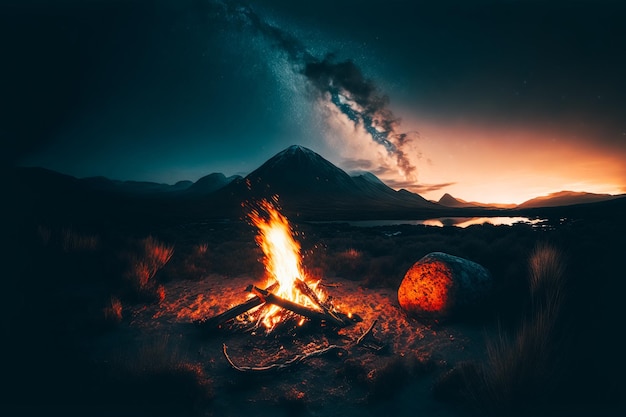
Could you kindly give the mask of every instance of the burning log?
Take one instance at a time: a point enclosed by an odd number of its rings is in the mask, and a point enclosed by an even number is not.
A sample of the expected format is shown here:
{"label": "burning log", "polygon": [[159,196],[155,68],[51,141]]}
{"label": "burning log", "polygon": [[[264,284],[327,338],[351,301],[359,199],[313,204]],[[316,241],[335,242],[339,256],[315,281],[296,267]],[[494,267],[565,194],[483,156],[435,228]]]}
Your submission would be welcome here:
{"label": "burning log", "polygon": [[304,294],[314,303],[324,311],[324,313],[330,316],[339,323],[343,326],[344,324],[343,320],[331,311],[326,304],[322,302],[314,291],[301,279],[297,278],[295,282],[296,287]]}
{"label": "burning log", "polygon": [[323,311],[317,311],[285,299],[269,292],[252,285],[250,285],[247,290],[252,292],[267,303],[272,304],[291,311],[304,317],[314,320],[325,321],[341,327],[345,326],[344,321],[330,314],[328,314]]}
{"label": "burning log", "polygon": [[[265,300],[256,295],[243,303],[242,303],[231,308],[215,316],[209,318],[205,318],[194,321],[194,324],[205,329],[213,329],[217,328],[222,324],[229,320],[234,318],[252,309],[265,303]],[[275,283],[267,288],[263,291],[270,293],[278,288],[278,283]],[[246,291],[250,292],[247,288]]]}

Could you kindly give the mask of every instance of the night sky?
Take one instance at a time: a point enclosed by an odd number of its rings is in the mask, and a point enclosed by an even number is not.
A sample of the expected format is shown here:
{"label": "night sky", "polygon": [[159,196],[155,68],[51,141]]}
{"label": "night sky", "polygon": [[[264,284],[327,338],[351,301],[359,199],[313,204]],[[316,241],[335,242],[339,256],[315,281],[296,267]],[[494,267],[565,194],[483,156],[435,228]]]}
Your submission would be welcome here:
{"label": "night sky", "polygon": [[192,180],[213,172],[245,175],[286,147],[296,143],[310,148],[348,172],[371,171],[393,188],[405,188],[435,200],[446,192],[468,201],[518,203],[539,195],[565,190],[618,194],[626,191],[626,2],[601,0],[573,1],[438,0],[332,1],[92,0],[0,0],[0,34],[2,41],[1,113],[0,134],[5,145],[4,159],[11,164],[45,167],[78,177],[105,176],[114,179],[165,182]]}

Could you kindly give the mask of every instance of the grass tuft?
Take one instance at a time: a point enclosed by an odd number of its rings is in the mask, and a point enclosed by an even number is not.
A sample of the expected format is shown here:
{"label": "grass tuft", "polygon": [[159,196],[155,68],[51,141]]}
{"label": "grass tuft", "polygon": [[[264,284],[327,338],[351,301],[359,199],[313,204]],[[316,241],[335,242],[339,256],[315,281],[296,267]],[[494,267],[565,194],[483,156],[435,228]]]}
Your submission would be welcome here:
{"label": "grass tuft", "polygon": [[126,272],[125,277],[131,284],[136,295],[142,298],[148,298],[162,300],[165,294],[163,289],[158,286],[154,278],[159,271],[169,262],[173,255],[175,247],[164,244],[151,236],[149,236],[140,242],[140,246],[139,255],[131,256],[130,268]]}
{"label": "grass tuft", "polygon": [[478,364],[461,364],[437,383],[434,391],[439,395],[455,402],[467,403],[482,414],[493,415],[508,415],[540,409],[554,404],[558,399],[559,392],[568,372],[564,357],[564,344],[560,332],[560,313],[564,302],[565,268],[562,255],[557,249],[544,243],[536,246],[529,260],[529,283],[531,298],[529,311],[515,330],[510,334],[499,327],[496,335],[487,339],[486,343],[487,355],[485,362]]}

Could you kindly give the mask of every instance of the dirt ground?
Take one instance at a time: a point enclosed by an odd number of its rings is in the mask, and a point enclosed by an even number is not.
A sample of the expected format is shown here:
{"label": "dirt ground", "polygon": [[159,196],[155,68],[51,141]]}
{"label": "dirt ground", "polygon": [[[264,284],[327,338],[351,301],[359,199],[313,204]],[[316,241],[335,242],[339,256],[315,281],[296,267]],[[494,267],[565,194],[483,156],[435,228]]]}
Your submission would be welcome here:
{"label": "dirt ground", "polygon": [[[340,330],[323,329],[313,322],[293,331],[267,333],[262,329],[247,332],[225,329],[207,333],[193,324],[194,319],[213,316],[247,299],[246,286],[252,283],[248,277],[226,278],[214,274],[200,281],[176,281],[165,286],[165,299],[159,303],[129,308],[123,314],[130,318],[115,331],[103,336],[94,351],[94,360],[106,360],[114,344],[127,349],[132,345],[141,352],[141,346],[161,346],[181,363],[187,363],[207,378],[214,394],[214,401],[199,414],[225,416],[249,414],[260,415],[378,415],[382,412],[398,415],[456,416],[450,407],[434,400],[431,394],[432,386],[437,377],[460,361],[480,358],[484,353],[484,329],[476,325],[453,325],[425,324],[404,314],[398,305],[396,293],[391,289],[365,289],[355,281],[337,280],[326,282],[325,292],[332,297],[336,308],[343,313],[358,314],[363,320]],[[341,347],[320,356],[308,358],[285,369],[265,372],[240,372],[231,367],[223,353],[224,344],[235,365],[252,367],[282,363],[301,355],[333,345]],[[355,346],[356,340],[375,322],[376,323],[361,345]]]}

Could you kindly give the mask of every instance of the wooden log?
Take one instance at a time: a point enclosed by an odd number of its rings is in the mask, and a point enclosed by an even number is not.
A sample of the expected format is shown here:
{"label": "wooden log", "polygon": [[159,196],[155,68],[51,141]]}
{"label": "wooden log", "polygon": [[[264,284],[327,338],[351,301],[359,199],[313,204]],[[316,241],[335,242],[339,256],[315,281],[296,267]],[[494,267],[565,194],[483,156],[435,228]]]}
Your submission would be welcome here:
{"label": "wooden log", "polygon": [[[331,345],[321,348],[315,350],[305,354],[299,354],[290,359],[283,362],[279,362],[261,366],[243,366],[235,364],[234,362],[227,352],[227,345],[223,343],[223,354],[226,359],[232,368],[240,372],[261,372],[280,371],[300,363],[309,358],[323,355],[335,350],[342,350],[348,352],[351,347],[358,346],[364,346],[363,341],[371,332],[378,320],[375,320],[369,327],[356,341],[343,346],[335,345]],[[383,348],[374,345],[370,346],[369,344],[364,347],[367,347],[378,351]]]}
{"label": "wooden log", "polygon": [[315,304],[324,311],[325,314],[332,316],[334,320],[339,323],[345,324],[342,320],[329,309],[327,305],[322,302],[317,295],[302,279],[296,278],[295,283],[298,289],[303,293]]}
{"label": "wooden log", "polygon": [[260,298],[263,299],[266,303],[273,304],[310,319],[315,320],[328,322],[341,327],[345,326],[344,322],[322,311],[318,311],[301,305],[285,299],[260,288],[251,285],[248,288]]}
{"label": "wooden log", "polygon": [[341,346],[335,345],[330,345],[305,354],[300,354],[282,363],[275,363],[263,366],[244,366],[236,365],[228,354],[227,351],[227,345],[223,343],[223,354],[226,359],[232,368],[240,372],[263,372],[284,370],[309,358],[323,355],[332,351],[336,350],[345,349]]}
{"label": "wooden log", "polygon": [[[258,306],[262,305],[265,301],[256,295],[255,296],[242,303],[231,308],[213,317],[200,319],[194,321],[194,324],[204,329],[215,329],[225,322],[238,316]],[[278,288],[279,284],[278,283],[274,283],[263,291],[270,293]]]}

